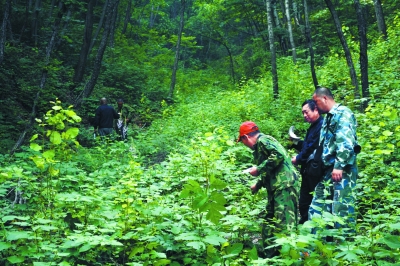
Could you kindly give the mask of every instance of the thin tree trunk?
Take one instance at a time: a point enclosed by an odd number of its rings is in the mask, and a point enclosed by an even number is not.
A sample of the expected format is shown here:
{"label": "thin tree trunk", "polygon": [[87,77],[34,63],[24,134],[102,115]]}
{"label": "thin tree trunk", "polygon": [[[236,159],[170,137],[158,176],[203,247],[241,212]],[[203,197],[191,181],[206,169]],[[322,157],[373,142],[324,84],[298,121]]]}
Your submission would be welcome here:
{"label": "thin tree trunk", "polygon": [[88,2],[86,15],[84,32],[83,41],[77,66],[76,65],[75,72],[73,79],[74,83],[78,83],[82,81],[86,64],[88,58],[88,54],[92,38],[93,26],[93,9],[95,0],[89,0]]}
{"label": "thin tree trunk", "polygon": [[5,45],[7,36],[6,31],[7,33],[7,24],[9,23],[9,19],[11,7],[11,0],[7,0],[5,4],[4,11],[4,15],[1,29],[0,44],[0,64],[3,62],[5,49]]}
{"label": "thin tree trunk", "polygon": [[[368,67],[368,55],[367,51],[368,47],[367,42],[367,23],[363,11],[365,10],[361,5],[359,0],[354,0],[355,7],[357,15],[358,25],[358,29],[360,41],[360,67],[361,75],[362,97],[368,99],[369,99],[369,88]],[[368,105],[368,101],[364,101],[362,105],[363,111]]]}
{"label": "thin tree trunk", "polygon": [[128,5],[126,11],[124,23],[122,31],[122,34],[125,34],[126,32],[128,23],[130,22],[131,14],[132,0],[128,0]]}
{"label": "thin tree trunk", "polygon": [[382,35],[385,40],[387,39],[387,30],[385,21],[382,7],[381,0],[374,0],[374,5],[376,16],[378,28],[379,31]]}
{"label": "thin tree trunk", "polygon": [[36,0],[34,9],[33,13],[32,26],[32,37],[34,41],[34,46],[37,46],[38,38],[38,30],[39,16],[41,4],[41,0]]}
{"label": "thin tree trunk", "polygon": [[290,9],[289,0],[285,0],[285,11],[288,29],[290,43],[291,45],[293,62],[296,64],[297,60],[296,49],[293,36],[292,24],[291,23]]}
{"label": "thin tree trunk", "polygon": [[348,67],[349,67],[350,75],[352,82],[353,87],[354,85],[354,96],[357,100],[360,97],[359,92],[359,87],[355,70],[350,51],[346,40],[343,33],[341,23],[336,11],[331,1],[332,0],[325,0],[325,2],[333,18],[335,26],[336,26],[337,33],[343,48],[345,55]]}
{"label": "thin tree trunk", "polygon": [[[32,108],[30,118],[19,138],[13,148],[11,149],[10,154],[14,154],[15,151],[24,143],[26,135],[29,132],[33,125],[34,121],[36,117],[36,107],[38,102],[40,98],[40,95],[45,85],[47,77],[48,71],[46,67],[43,67],[41,79],[38,92],[36,94]],[[60,1],[60,7],[61,7],[59,11],[56,19],[53,26],[53,31],[46,50],[45,57],[45,66],[49,65],[51,54],[55,44],[58,31],[63,16],[65,12],[65,5]]]}
{"label": "thin tree trunk", "polygon": [[98,26],[96,31],[94,35],[93,36],[92,42],[91,42],[88,54],[91,54],[92,49],[99,34],[100,30],[103,26],[103,24],[107,8],[111,0],[106,0],[104,4],[102,12]]}
{"label": "thin tree trunk", "polygon": [[171,80],[170,88],[168,96],[169,99],[172,99],[176,81],[176,75],[178,67],[179,55],[182,34],[184,27],[184,17],[186,2],[186,0],[181,0],[181,1],[180,24],[178,34],[178,38],[176,48],[175,58],[173,68]]}
{"label": "thin tree trunk", "polygon": [[310,56],[310,65],[313,82],[315,89],[318,87],[318,82],[315,69],[315,62],[313,46],[311,31],[311,26],[309,20],[309,16],[307,0],[303,0],[304,5],[304,9],[305,27],[305,35],[307,42],[309,50]]}
{"label": "thin tree trunk", "polygon": [[116,20],[117,22],[118,7],[119,3],[118,3],[116,8],[117,10],[117,12],[113,12],[111,20],[110,28],[109,39],[109,45],[110,47],[114,47],[114,43],[115,39],[114,36],[115,36]]}
{"label": "thin tree trunk", "polygon": [[84,89],[80,95],[76,98],[75,102],[74,107],[78,109],[82,104],[86,98],[90,96],[93,91],[100,73],[102,60],[105,50],[107,46],[107,42],[110,34],[110,29],[114,22],[113,19],[116,18],[115,14],[118,10],[119,0],[115,0],[114,2],[110,0],[108,2],[106,20],[102,38],[99,47],[95,60],[94,65],[93,72],[90,79],[86,84]]}
{"label": "thin tree trunk", "polygon": [[268,30],[270,47],[271,59],[271,68],[273,84],[273,94],[275,99],[278,98],[279,93],[278,84],[277,64],[276,61],[276,51],[275,46],[272,17],[271,6],[271,0],[266,0],[266,6]]}

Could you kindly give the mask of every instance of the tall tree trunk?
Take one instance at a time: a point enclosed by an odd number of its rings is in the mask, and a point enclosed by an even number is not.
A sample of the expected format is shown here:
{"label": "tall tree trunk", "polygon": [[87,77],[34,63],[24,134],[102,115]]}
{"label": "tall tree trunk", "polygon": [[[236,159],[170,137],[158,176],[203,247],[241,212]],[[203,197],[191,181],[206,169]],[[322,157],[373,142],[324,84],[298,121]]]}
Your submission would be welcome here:
{"label": "tall tree trunk", "polygon": [[[115,36],[115,32],[117,19],[118,10],[117,12],[113,12],[111,20],[110,28],[109,39],[109,45],[110,47],[114,47]],[[117,7],[118,9],[118,4]]]}
{"label": "tall tree trunk", "polygon": [[294,40],[293,35],[292,25],[291,22],[290,9],[289,0],[285,0],[285,11],[288,29],[290,43],[291,45],[293,62],[296,64],[297,60],[296,49]]}
{"label": "tall tree trunk", "polygon": [[382,7],[381,0],[374,0],[374,5],[376,16],[378,28],[379,31],[382,35],[385,40],[387,39],[387,30],[385,21]]}
{"label": "tall tree trunk", "polygon": [[307,42],[309,50],[310,56],[310,63],[311,73],[313,81],[314,86],[315,90],[318,86],[318,82],[315,69],[315,62],[313,46],[311,31],[311,26],[309,20],[309,14],[307,0],[303,1],[304,8],[305,28],[305,35]]}
{"label": "tall tree trunk", "polygon": [[2,23],[0,41],[0,64],[3,62],[5,49],[5,45],[7,36],[6,31],[7,33],[7,24],[9,24],[9,19],[11,7],[11,0],[7,0],[5,4],[4,11],[3,21]]}
{"label": "tall tree trunk", "polygon": [[271,8],[272,4],[271,5],[272,0],[266,0],[266,5],[267,19],[268,29],[269,39],[271,58],[271,68],[273,84],[273,94],[275,99],[278,98],[279,93],[278,82],[277,66],[276,59],[276,53],[274,35],[273,28],[273,24]]}
{"label": "tall tree trunk", "polygon": [[73,80],[76,84],[82,81],[87,60],[91,41],[92,40],[93,24],[93,9],[95,0],[89,0],[88,2],[86,16],[84,32],[83,41],[77,66],[76,66],[74,75]]}
{"label": "tall tree trunk", "polygon": [[99,35],[100,30],[103,26],[105,16],[108,5],[109,7],[109,2],[112,0],[105,0],[105,1],[102,12],[98,26],[96,31],[94,35],[93,36],[92,41],[90,45],[88,54],[90,55],[96,40],[98,35]]}
{"label": "tall tree trunk", "polygon": [[36,0],[35,2],[35,6],[33,11],[32,28],[31,26],[32,37],[34,41],[34,46],[37,46],[38,36],[38,30],[39,16],[41,5],[41,0]]}
{"label": "tall tree trunk", "polygon": [[75,102],[74,107],[78,109],[82,104],[86,98],[90,96],[93,91],[100,73],[102,60],[105,50],[106,49],[111,27],[115,22],[112,20],[116,18],[115,12],[118,12],[118,8],[119,0],[108,0],[107,11],[103,34],[94,63],[94,68],[90,80],[86,84],[83,90],[80,95],[76,98]]}
{"label": "tall tree trunk", "polygon": [[352,82],[353,87],[354,85],[354,96],[357,100],[360,97],[359,92],[359,87],[355,70],[350,51],[346,40],[343,33],[341,23],[336,11],[331,1],[332,0],[325,0],[325,2],[333,18],[335,26],[336,26],[337,33],[343,48],[345,55],[348,67],[349,67],[350,75]]}
{"label": "tall tree trunk", "polygon": [[[36,107],[38,102],[40,98],[40,95],[45,85],[48,73],[47,67],[44,67],[43,67],[41,79],[38,92],[36,94],[32,108],[30,118],[19,138],[13,148],[11,149],[10,154],[12,154],[24,143],[26,135],[32,127],[36,117]],[[53,31],[50,39],[47,46],[45,56],[45,66],[47,66],[49,63],[52,51],[56,42],[56,38],[58,34],[58,30],[61,23],[62,18],[66,10],[64,5],[61,0],[60,0],[59,4],[60,8],[56,19],[53,26]]]}
{"label": "tall tree trunk", "polygon": [[[369,88],[368,67],[368,58],[367,47],[368,49],[367,40],[367,23],[364,14],[365,9],[361,5],[359,0],[354,0],[355,8],[357,15],[358,25],[358,29],[360,41],[360,68],[361,74],[362,96],[364,98],[369,99]],[[368,105],[368,101],[365,101],[362,105],[363,111]]]}
{"label": "tall tree trunk", "polygon": [[129,24],[131,16],[132,0],[128,0],[128,3],[126,11],[125,18],[122,31],[122,34],[125,34],[127,29],[127,25]]}
{"label": "tall tree trunk", "polygon": [[170,88],[168,96],[169,99],[172,99],[176,81],[176,73],[178,68],[179,54],[180,47],[182,34],[184,27],[184,16],[185,12],[186,0],[181,0],[181,1],[180,24],[178,34],[178,41],[177,39],[175,58],[173,68],[171,80]]}

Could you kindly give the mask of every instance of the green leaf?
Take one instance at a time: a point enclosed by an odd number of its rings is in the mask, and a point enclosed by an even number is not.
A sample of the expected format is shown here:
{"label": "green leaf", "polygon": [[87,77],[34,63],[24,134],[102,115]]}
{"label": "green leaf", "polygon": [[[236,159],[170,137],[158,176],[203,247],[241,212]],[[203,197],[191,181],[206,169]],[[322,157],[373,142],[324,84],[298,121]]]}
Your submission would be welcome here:
{"label": "green leaf", "polygon": [[36,143],[30,143],[30,148],[35,151],[38,151],[42,150],[42,147]]}
{"label": "green leaf", "polygon": [[55,110],[60,110],[63,108],[60,106],[53,106],[52,109]]}
{"label": "green leaf", "polygon": [[236,256],[241,252],[243,248],[243,244],[239,243],[235,243],[231,246],[228,246],[225,250],[226,254],[228,254],[223,257],[226,258]]}
{"label": "green leaf", "polygon": [[60,133],[57,131],[52,131],[50,137],[50,142],[56,145],[60,144],[62,141]]}
{"label": "green leaf", "polygon": [[31,142],[36,139],[38,138],[38,134],[35,134],[31,137],[30,142]]}
{"label": "green leaf", "polygon": [[218,210],[214,209],[210,209],[206,216],[207,219],[215,224],[217,224],[219,221],[223,216]]}
{"label": "green leaf", "polygon": [[11,247],[11,244],[6,242],[0,242],[0,251],[5,250]]}
{"label": "green leaf", "polygon": [[44,169],[45,162],[43,158],[38,156],[35,156],[31,157],[32,160],[39,169]]}
{"label": "green leaf", "polygon": [[197,250],[204,249],[206,248],[204,247],[206,247],[204,243],[199,241],[194,241],[196,242],[189,242],[188,241],[187,246],[192,247]]}
{"label": "green leaf", "polygon": [[257,260],[258,258],[258,254],[257,250],[255,246],[253,246],[253,248],[249,251],[248,256],[251,260]]}
{"label": "green leaf", "polygon": [[219,245],[227,241],[225,240],[227,239],[214,235],[210,235],[206,236],[203,240],[205,242],[209,244],[215,245]]}
{"label": "green leaf", "polygon": [[371,129],[373,132],[376,132],[380,130],[380,127],[378,126],[372,126]]}
{"label": "green leaf", "polygon": [[155,262],[154,263],[155,266],[169,265],[171,262],[171,260],[167,259],[161,259],[159,260],[158,260]]}
{"label": "green leaf", "polygon": [[13,264],[20,263],[24,262],[24,258],[23,257],[15,256],[11,256],[7,258],[8,261]]}
{"label": "green leaf", "polygon": [[393,132],[386,130],[382,132],[382,135],[387,136],[387,137],[392,135],[393,133]]}
{"label": "green leaf", "polygon": [[55,151],[53,150],[48,150],[44,152],[43,153],[43,157],[48,160],[52,160],[55,156]]}
{"label": "green leaf", "polygon": [[68,139],[73,139],[77,137],[79,133],[79,129],[75,127],[74,128],[70,128],[66,131],[65,135],[67,140]]}
{"label": "green leaf", "polygon": [[393,249],[397,249],[400,248],[400,236],[388,235],[387,235],[383,238],[379,239],[378,243],[383,243],[387,245],[388,246]]}
{"label": "green leaf", "polygon": [[92,245],[88,244],[86,244],[84,245],[80,248],[78,252],[80,253],[85,252],[92,248]]}
{"label": "green leaf", "polygon": [[15,240],[24,239],[28,239],[30,237],[30,233],[29,232],[21,231],[8,231],[7,234],[7,240],[11,241]]}
{"label": "green leaf", "polygon": [[50,262],[33,262],[33,266],[45,266],[53,264]]}

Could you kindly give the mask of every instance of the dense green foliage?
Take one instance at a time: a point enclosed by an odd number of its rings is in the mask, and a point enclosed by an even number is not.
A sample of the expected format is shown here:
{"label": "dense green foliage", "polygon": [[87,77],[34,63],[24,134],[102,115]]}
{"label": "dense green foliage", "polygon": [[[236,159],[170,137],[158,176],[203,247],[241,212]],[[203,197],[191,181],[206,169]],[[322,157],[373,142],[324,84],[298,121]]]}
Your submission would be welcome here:
{"label": "dense green foliage", "polygon": [[[287,128],[294,123],[299,132],[304,132],[308,125],[301,120],[300,103],[313,92],[307,75],[307,63],[295,65],[285,59],[280,60],[280,74],[285,85],[278,100],[273,99],[268,89],[269,77],[243,83],[238,87],[223,87],[227,82],[221,79],[215,83],[211,73],[200,71],[186,82],[177,93],[178,103],[170,106],[164,103],[162,117],[153,122],[149,129],[137,129],[136,135],[128,142],[92,143],[92,148],[83,147],[76,141],[80,119],[71,109],[62,106],[60,100],[47,106],[50,110],[41,120],[37,120],[39,131],[30,141],[30,146],[13,156],[5,155],[1,156],[1,207],[2,211],[0,248],[1,264],[68,265],[224,265],[290,264],[313,265],[390,265],[400,260],[399,165],[399,152],[400,134],[398,110],[399,106],[395,64],[397,56],[398,33],[393,26],[389,41],[376,43],[371,52],[374,84],[370,87],[374,97],[365,113],[357,113],[359,126],[358,133],[363,150],[359,156],[358,220],[356,237],[350,241],[323,243],[321,235],[337,233],[333,230],[324,231],[325,225],[339,218],[326,216],[324,220],[310,221],[288,236],[280,236],[277,241],[281,248],[281,256],[272,260],[258,258],[257,251],[261,218],[259,214],[263,209],[265,202],[265,192],[252,196],[248,187],[256,180],[240,172],[250,163],[250,152],[234,142],[240,121],[255,120],[263,131],[276,137],[286,144]],[[319,71],[324,84],[341,77],[341,60],[333,55]],[[343,104],[354,107],[358,106],[343,88],[334,92]],[[320,227],[318,235],[309,235],[309,227]],[[394,52],[393,61],[380,59],[387,55],[387,51]],[[312,250],[310,257],[301,257],[300,252]]]}
{"label": "dense green foliage", "polygon": [[[313,89],[306,52],[295,65],[282,47],[278,63],[280,91],[278,100],[273,98],[265,43],[263,2],[237,1],[194,2],[190,6],[182,59],[173,103],[164,99],[167,91],[173,54],[171,48],[176,42],[176,2],[152,1],[148,4],[135,2],[131,20],[125,33],[119,27],[115,34],[115,45],[107,49],[96,89],[78,111],[70,105],[82,90],[84,83],[74,84],[71,79],[74,65],[80,49],[79,43],[85,9],[81,1],[66,1],[73,17],[70,30],[64,32],[51,62],[46,67],[43,54],[49,36],[51,16],[41,16],[42,28],[36,43],[23,31],[24,5],[21,1],[12,1],[15,5],[13,10],[21,36],[8,43],[0,75],[3,84],[1,104],[0,207],[0,265],[395,265],[400,259],[400,168],[399,67],[400,19],[394,12],[388,23],[389,38],[384,42],[372,27],[369,50],[371,99],[365,112],[359,112],[360,100],[353,97],[348,69],[335,39],[334,30],[320,1],[312,1],[312,19],[315,23],[317,58],[317,72],[320,83],[334,88],[336,100],[355,110],[359,126],[358,135],[362,150],[358,157],[359,175],[358,184],[357,233],[353,239],[343,239],[338,231],[324,229],[334,221],[341,222],[340,218],[324,214],[324,219],[310,221],[288,235],[279,235],[275,244],[280,246],[281,255],[273,259],[259,259],[260,225],[266,197],[264,189],[252,196],[249,187],[256,179],[241,172],[251,164],[251,151],[235,142],[240,122],[254,120],[263,132],[275,137],[288,148],[287,129],[295,124],[298,135],[304,135],[308,126],[301,117],[301,103],[311,96]],[[122,95],[138,110],[127,142],[102,142],[94,137],[89,125],[90,116],[97,105],[97,99],[105,94],[113,101]],[[38,86],[42,67],[48,68],[48,82],[41,95],[35,124],[26,144],[12,156],[7,153],[27,120]],[[346,32],[353,55],[357,59],[356,23],[348,1],[339,1],[348,27]],[[226,47],[232,48],[235,61],[236,84],[232,83]],[[252,25],[261,33],[247,38],[244,30]],[[335,242],[325,243],[322,236],[336,234]],[[154,24],[141,22],[141,16],[154,18]],[[313,226],[320,229],[315,236],[308,233]],[[299,44],[304,44],[300,28],[297,36]],[[49,3],[43,3],[42,10],[50,11]],[[129,1],[121,1],[121,14]],[[396,11],[395,2],[385,5]],[[102,10],[98,5],[94,12],[99,16]],[[310,250],[310,256],[299,255]],[[92,63],[85,70],[91,71]]]}

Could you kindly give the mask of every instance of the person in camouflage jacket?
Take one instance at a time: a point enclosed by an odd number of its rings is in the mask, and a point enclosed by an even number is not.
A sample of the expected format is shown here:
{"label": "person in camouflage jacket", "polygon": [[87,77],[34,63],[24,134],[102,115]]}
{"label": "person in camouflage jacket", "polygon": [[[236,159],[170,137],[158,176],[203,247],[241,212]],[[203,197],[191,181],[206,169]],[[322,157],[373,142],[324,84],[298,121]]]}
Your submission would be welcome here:
{"label": "person in camouflage jacket", "polygon": [[120,137],[120,141],[121,139],[122,141],[127,139],[128,131],[128,124],[131,122],[133,114],[133,109],[129,106],[125,104],[124,103],[123,99],[119,99],[117,100],[118,108],[117,106],[117,111],[120,116],[120,118],[116,121],[115,128]]}
{"label": "person in camouflage jacket", "polygon": [[347,227],[349,232],[353,231],[355,227],[355,197],[354,193],[358,172],[356,161],[356,156],[360,146],[358,146],[356,132],[357,123],[354,115],[350,109],[346,107],[336,103],[330,90],[327,88],[320,87],[315,90],[313,97],[321,114],[326,114],[320,133],[320,145],[323,145],[322,160],[324,162],[326,169],[323,180],[317,185],[311,205],[309,209],[309,218],[317,217],[321,217],[321,210],[345,218],[346,225],[344,226],[336,222],[334,228]]}
{"label": "person in camouflage jacket", "polygon": [[250,187],[254,195],[262,187],[266,188],[268,195],[268,199],[266,207],[266,216],[262,228],[262,235],[265,257],[272,257],[279,254],[277,248],[269,247],[274,244],[274,234],[285,232],[289,232],[296,229],[298,216],[298,182],[296,174],[290,158],[284,148],[277,140],[270,136],[260,133],[257,125],[254,122],[248,121],[240,125],[238,142],[243,142],[243,144],[253,150],[254,162],[257,165],[244,171],[254,176],[260,176],[260,180],[255,184]]}

